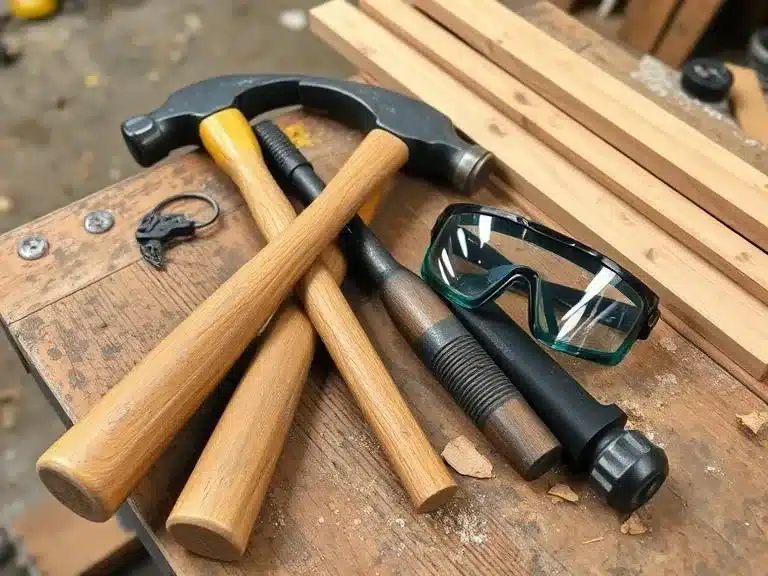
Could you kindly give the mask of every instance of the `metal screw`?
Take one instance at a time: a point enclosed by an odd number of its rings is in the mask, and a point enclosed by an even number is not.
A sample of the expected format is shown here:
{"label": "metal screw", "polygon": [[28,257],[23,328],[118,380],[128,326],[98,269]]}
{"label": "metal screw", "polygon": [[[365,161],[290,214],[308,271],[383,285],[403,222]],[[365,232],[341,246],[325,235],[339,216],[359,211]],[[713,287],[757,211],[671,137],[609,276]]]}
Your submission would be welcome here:
{"label": "metal screw", "polygon": [[112,228],[115,220],[113,215],[111,212],[104,210],[98,210],[91,212],[85,217],[84,224],[84,229],[88,232],[94,234],[100,234],[105,232]]}
{"label": "metal screw", "polygon": [[17,252],[20,257],[26,260],[36,260],[43,257],[48,252],[48,242],[46,238],[38,234],[34,234],[24,238],[18,243]]}

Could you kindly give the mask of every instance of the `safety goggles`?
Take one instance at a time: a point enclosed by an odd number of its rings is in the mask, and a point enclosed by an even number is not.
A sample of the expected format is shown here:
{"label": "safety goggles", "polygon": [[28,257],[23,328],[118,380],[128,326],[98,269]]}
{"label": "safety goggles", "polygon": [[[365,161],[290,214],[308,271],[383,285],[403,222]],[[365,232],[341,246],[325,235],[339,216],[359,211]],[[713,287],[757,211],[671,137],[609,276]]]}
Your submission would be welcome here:
{"label": "safety goggles", "polygon": [[659,318],[657,295],[632,274],[598,252],[547,227],[506,211],[472,204],[454,204],[447,207],[437,220],[432,230],[431,241],[422,265],[422,275],[434,289],[456,305],[466,308],[478,308],[493,299],[514,320],[523,325],[526,319],[533,337],[556,350],[612,366],[620,362],[636,339],[646,339]]}

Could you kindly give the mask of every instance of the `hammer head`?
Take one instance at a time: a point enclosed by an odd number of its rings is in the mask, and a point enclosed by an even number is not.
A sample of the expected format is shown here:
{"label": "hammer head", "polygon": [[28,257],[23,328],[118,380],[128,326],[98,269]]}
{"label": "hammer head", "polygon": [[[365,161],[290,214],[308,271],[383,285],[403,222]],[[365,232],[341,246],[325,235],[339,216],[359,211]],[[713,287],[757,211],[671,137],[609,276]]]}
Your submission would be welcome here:
{"label": "hammer head", "polygon": [[207,117],[226,108],[237,108],[249,119],[271,110],[298,104],[323,111],[333,118],[365,132],[378,128],[391,133],[401,139],[409,148],[409,160],[404,169],[411,174],[451,184],[460,191],[471,192],[484,182],[490,167],[491,154],[481,147],[466,141],[457,134],[450,119],[432,107],[404,95],[381,88],[334,79],[294,75],[238,75],[213,78],[189,86],[174,93],[161,107],[147,115],[133,117],[122,124],[122,132],[129,150],[140,165],[149,166],[164,158],[174,149],[189,145],[200,145],[199,124]]}

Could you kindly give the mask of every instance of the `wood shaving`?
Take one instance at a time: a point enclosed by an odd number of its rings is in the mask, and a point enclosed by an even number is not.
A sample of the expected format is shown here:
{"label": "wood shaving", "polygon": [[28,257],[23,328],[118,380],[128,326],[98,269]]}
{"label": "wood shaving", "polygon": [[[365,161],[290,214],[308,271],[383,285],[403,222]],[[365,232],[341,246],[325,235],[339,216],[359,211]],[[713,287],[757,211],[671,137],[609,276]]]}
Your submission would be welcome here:
{"label": "wood shaving", "polygon": [[13,430],[15,428],[17,420],[17,409],[16,404],[8,403],[6,404],[0,405],[0,430],[7,431]]}
{"label": "wood shaving", "polygon": [[442,453],[442,456],[449,465],[457,472],[461,475],[484,479],[492,477],[492,464],[487,458],[478,452],[472,442],[463,436],[459,436],[448,443]]}
{"label": "wood shaving", "polygon": [[638,513],[633,513],[621,526],[620,530],[622,534],[629,535],[641,535],[647,533],[648,529],[637,514]]}
{"label": "wood shaving", "polygon": [[567,484],[561,483],[557,483],[549,489],[548,494],[554,497],[553,502],[567,501],[573,503],[579,502],[579,497]]}
{"label": "wood shaving", "polygon": [[741,426],[755,435],[759,434],[760,430],[768,423],[768,412],[761,412],[755,411],[745,415],[738,415],[736,416]]}
{"label": "wood shaving", "polygon": [[645,419],[645,415],[637,403],[633,401],[629,401],[622,404],[621,407],[627,415],[629,419],[635,422],[640,422]]}

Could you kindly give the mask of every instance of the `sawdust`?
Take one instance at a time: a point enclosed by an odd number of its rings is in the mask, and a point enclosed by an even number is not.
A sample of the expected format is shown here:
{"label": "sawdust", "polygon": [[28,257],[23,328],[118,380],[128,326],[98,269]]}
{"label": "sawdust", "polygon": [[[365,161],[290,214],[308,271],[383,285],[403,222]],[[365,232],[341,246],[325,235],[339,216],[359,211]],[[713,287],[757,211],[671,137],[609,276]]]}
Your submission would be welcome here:
{"label": "sawdust", "polygon": [[648,529],[636,512],[635,512],[622,524],[620,530],[622,534],[629,535],[642,535],[649,531]]}
{"label": "sawdust", "polygon": [[444,534],[448,535],[455,534],[462,545],[481,545],[487,541],[487,536],[484,531],[487,521],[477,515],[476,505],[472,502],[453,500],[444,508],[428,515],[430,517],[442,526]]}
{"label": "sawdust", "polygon": [[736,415],[737,418],[742,429],[749,432],[753,435],[758,435],[763,427],[768,423],[768,412],[758,411],[754,411],[745,415]]}
{"label": "sawdust", "polygon": [[655,378],[661,391],[669,395],[675,395],[678,382],[676,375],[671,373],[664,373],[666,374],[656,375]]}
{"label": "sawdust", "polygon": [[461,475],[484,479],[492,477],[492,464],[486,457],[479,453],[472,442],[463,436],[458,436],[449,442],[442,452],[442,456],[447,463],[456,471]]}
{"label": "sawdust", "polygon": [[571,488],[571,487],[564,483],[557,483],[549,489],[548,494],[552,496],[552,502],[557,503],[564,501],[575,503],[579,501],[579,496]]}
{"label": "sawdust", "polygon": [[671,353],[676,352],[678,348],[677,345],[672,338],[668,337],[662,337],[659,342],[659,344],[662,348]]}

